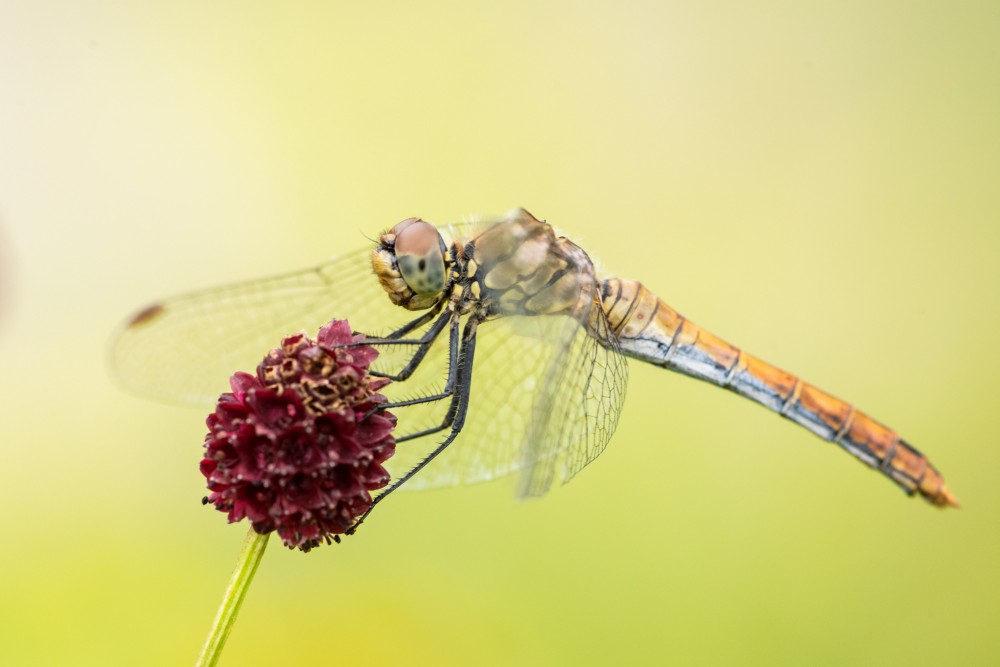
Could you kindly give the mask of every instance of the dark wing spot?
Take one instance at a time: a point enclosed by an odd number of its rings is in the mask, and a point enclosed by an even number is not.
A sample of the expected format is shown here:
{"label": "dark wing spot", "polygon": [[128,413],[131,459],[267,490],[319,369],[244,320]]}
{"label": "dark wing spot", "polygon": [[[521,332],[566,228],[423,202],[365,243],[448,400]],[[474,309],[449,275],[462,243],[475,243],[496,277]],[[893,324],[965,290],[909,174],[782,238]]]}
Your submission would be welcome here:
{"label": "dark wing spot", "polygon": [[159,316],[165,311],[164,307],[160,304],[153,304],[134,315],[129,322],[128,326],[133,327],[140,326],[145,324]]}

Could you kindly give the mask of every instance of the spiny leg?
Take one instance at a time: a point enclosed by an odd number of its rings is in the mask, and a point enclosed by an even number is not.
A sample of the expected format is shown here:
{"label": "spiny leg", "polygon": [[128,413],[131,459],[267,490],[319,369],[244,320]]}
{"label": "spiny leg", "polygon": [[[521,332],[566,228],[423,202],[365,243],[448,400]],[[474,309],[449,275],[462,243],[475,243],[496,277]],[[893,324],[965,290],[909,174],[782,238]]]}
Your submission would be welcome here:
{"label": "spiny leg", "polygon": [[[390,333],[380,338],[382,340],[393,340],[398,339],[409,332],[422,326],[436,317],[446,302],[445,300],[441,300],[428,310],[418,317],[413,319]],[[369,336],[363,332],[354,332],[367,337]],[[365,343],[356,343],[356,345],[362,345]]]}
{"label": "spiny leg", "polygon": [[474,317],[467,322],[462,335],[462,340],[457,367],[457,385],[447,419],[451,420],[451,429],[448,435],[434,450],[412,469],[375,498],[366,512],[360,516],[351,528],[347,530],[347,534],[353,534],[371,513],[376,505],[418,473],[448,447],[459,434],[464,426],[471,393],[471,381],[476,339],[475,334],[479,321]]}
{"label": "spiny leg", "polygon": [[433,343],[450,320],[458,318],[450,310],[441,315],[421,338],[414,341],[408,341],[401,339],[374,340],[370,339],[364,342],[371,345],[416,344],[418,349],[403,368],[396,375],[374,372],[372,374],[379,377],[385,377],[395,382],[406,381],[418,367],[429,351]]}
{"label": "spiny leg", "polygon": [[[440,315],[434,323],[419,339],[385,338],[374,338],[362,333],[363,339],[359,341],[344,344],[340,347],[379,346],[417,346],[417,350],[403,368],[395,374],[370,370],[369,374],[373,376],[387,378],[395,382],[404,381],[410,377],[425,357],[436,338],[453,317],[452,310]],[[393,333],[389,336],[407,332],[426,323],[430,319],[426,313]],[[432,312],[440,312],[440,307],[436,307]]]}
{"label": "spiny leg", "polygon": [[[457,377],[459,353],[459,318],[456,314],[452,319],[449,334],[448,374],[445,385],[441,392],[428,396],[386,403],[377,406],[373,411],[423,404],[439,401],[453,395]],[[419,436],[412,434],[405,439],[411,439]],[[421,361],[424,355],[420,355]]]}
{"label": "spiny leg", "polygon": [[[363,332],[353,331],[352,334],[363,336],[363,340],[343,344],[339,347],[358,347],[374,344],[419,345],[426,348],[436,337],[445,323],[439,321],[419,339],[403,340],[402,336],[434,319],[440,312],[446,301],[442,300],[420,316],[411,320],[397,329],[382,337],[375,337]],[[385,377],[397,381],[399,376],[410,366],[409,362],[404,370],[395,375],[371,371],[370,374],[380,377]],[[407,375],[400,379],[406,379],[419,364],[419,360],[410,369]],[[418,349],[421,360],[426,353],[425,349],[421,355]]]}
{"label": "spiny leg", "polygon": [[451,427],[455,419],[460,403],[460,396],[454,389],[458,380],[457,370],[459,366],[458,331],[456,320],[452,328],[450,339],[449,376],[444,389],[441,393],[431,396],[388,404],[382,404],[371,410],[366,417],[376,411],[392,407],[404,407],[411,405],[428,403],[441,400],[451,396],[448,410],[444,418],[438,425],[419,431],[406,434],[395,439],[397,444],[443,431]]}

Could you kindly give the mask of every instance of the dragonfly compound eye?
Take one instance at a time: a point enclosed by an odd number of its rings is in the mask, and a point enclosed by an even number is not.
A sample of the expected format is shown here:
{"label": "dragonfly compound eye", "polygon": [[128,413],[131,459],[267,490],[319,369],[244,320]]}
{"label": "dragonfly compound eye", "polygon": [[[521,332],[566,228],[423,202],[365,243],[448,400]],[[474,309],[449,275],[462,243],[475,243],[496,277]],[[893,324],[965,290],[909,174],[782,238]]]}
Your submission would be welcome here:
{"label": "dragonfly compound eye", "polygon": [[396,226],[395,247],[396,260],[401,275],[406,284],[415,294],[425,296],[437,295],[445,288],[446,276],[443,242],[436,228],[432,225],[422,221],[410,219]]}

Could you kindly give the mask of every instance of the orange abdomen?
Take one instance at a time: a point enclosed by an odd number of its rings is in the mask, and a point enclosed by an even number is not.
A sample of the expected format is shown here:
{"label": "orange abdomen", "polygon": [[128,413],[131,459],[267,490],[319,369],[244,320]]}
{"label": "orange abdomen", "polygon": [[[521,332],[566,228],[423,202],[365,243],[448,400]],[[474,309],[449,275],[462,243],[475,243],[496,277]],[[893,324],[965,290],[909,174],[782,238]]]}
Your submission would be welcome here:
{"label": "orange abdomen", "polygon": [[921,453],[904,441],[897,433],[845,402],[768,363],[746,353],[687,320],[636,281],[609,279],[602,284],[603,307],[626,355],[716,384],[757,402],[808,429],[825,440],[834,442],[862,461],[890,478],[911,495],[917,493],[936,506],[959,506],[940,474]]}

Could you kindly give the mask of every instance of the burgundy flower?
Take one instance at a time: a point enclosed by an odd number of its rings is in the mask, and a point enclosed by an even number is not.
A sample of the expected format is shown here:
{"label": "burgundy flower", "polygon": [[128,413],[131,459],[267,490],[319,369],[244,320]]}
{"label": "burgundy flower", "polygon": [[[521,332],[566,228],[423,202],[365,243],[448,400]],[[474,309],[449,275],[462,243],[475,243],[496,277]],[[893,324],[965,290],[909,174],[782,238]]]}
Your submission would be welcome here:
{"label": "burgundy flower", "polygon": [[384,487],[391,478],[382,465],[395,451],[395,442],[391,434],[397,420],[390,412],[371,410],[387,400],[378,392],[390,381],[368,375],[368,367],[379,354],[370,346],[336,347],[362,339],[352,335],[347,321],[335,320],[321,328],[315,342],[303,333],[287,337],[259,364],[256,376],[240,372],[230,378],[231,392],[221,395],[214,411],[207,419],[206,454],[200,465],[211,492],[204,501],[227,513],[230,523],[247,517],[258,534],[276,530],[286,546],[306,551],[348,530],[372,504],[371,491]]}

